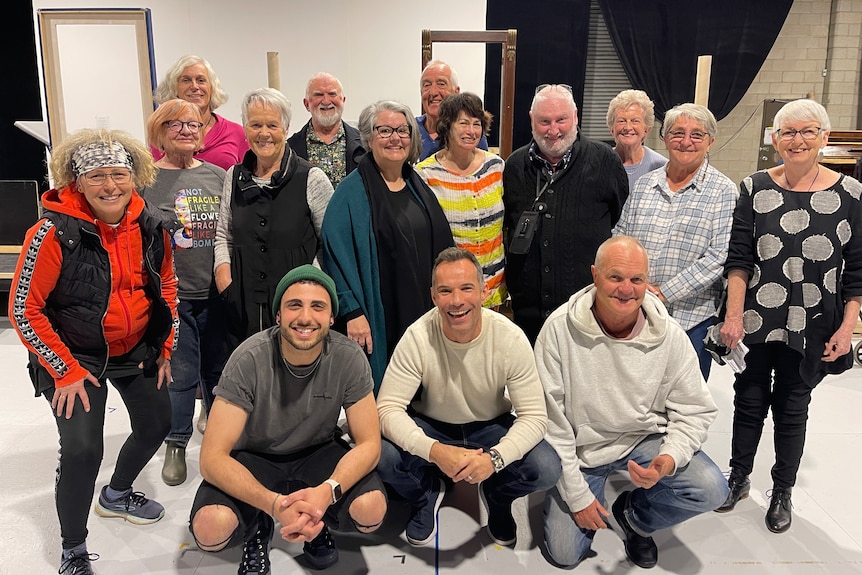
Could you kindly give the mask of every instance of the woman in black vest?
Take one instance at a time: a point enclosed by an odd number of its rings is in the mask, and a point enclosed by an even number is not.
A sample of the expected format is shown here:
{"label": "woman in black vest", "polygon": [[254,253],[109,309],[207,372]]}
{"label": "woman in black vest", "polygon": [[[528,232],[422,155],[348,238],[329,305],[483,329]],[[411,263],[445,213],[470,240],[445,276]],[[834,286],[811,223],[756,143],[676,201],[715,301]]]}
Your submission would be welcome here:
{"label": "woman in black vest", "polygon": [[325,212],[334,188],[323,172],[296,155],[286,144],[292,105],[281,92],[270,88],[260,88],[245,95],[241,104],[243,124],[250,147],[242,162],[230,168],[226,175],[215,245],[215,279],[217,290],[227,303],[229,330],[241,340],[273,324],[271,305],[276,285],[286,272],[299,265],[316,262],[320,244],[320,232]]}
{"label": "woman in black vest", "polygon": [[160,521],[165,508],[131,488],[135,479],[160,446],[171,425],[171,406],[167,386],[171,382],[170,359],[176,343],[177,309],[177,285],[171,247],[172,222],[146,204],[136,190],[153,183],[155,171],[149,150],[130,136],[118,131],[80,130],[52,149],[51,170],[57,188],[43,194],[44,217],[28,231],[13,280],[15,297],[10,299],[9,317],[30,354],[29,370],[36,392],[50,402],[60,437],[60,454],[56,477],[55,498],[61,530],[63,552],[59,573],[92,574],[90,562],[99,556],[89,554],[86,544],[89,510],[104,450],[103,430],[108,389],[106,384],[109,379],[127,406],[132,432],[120,450],[110,483],[102,488],[94,512],[103,517],[119,517],[137,525]]}

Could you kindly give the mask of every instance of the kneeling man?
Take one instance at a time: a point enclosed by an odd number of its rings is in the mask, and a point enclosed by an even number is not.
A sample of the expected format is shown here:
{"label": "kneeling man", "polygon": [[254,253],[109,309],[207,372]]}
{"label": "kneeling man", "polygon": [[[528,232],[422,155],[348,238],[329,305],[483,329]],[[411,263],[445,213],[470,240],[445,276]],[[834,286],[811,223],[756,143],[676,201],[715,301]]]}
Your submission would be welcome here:
{"label": "kneeling man", "polygon": [[407,541],[416,546],[432,542],[437,530],[436,514],[445,492],[445,480],[479,485],[479,493],[488,509],[488,532],[495,544],[514,545],[516,538],[516,526],[511,513],[512,502],[518,497],[553,486],[560,477],[560,459],[543,439],[547,424],[547,411],[530,344],[522,331],[502,314],[481,307],[485,296],[482,268],[471,251],[449,247],[439,254],[433,269],[431,294],[435,307],[410,325],[396,347],[376,399],[384,438],[378,472],[385,483],[414,506],[406,530]]}
{"label": "kneeling man", "polygon": [[[248,338],[232,354],[220,378],[201,449],[200,464],[204,480],[197,493],[191,513],[191,531],[203,551],[217,551],[245,542],[239,575],[270,573],[268,550],[276,521],[282,524],[281,537],[290,542],[304,541],[304,555],[311,566],[322,570],[338,561],[338,553],[326,526],[341,531],[372,532],[382,523],[386,510],[385,490],[374,470],[379,458],[381,441],[369,364],[358,344],[329,329],[337,313],[336,287],[330,277],[310,264],[291,269],[277,285],[273,306],[277,325]],[[343,407],[355,445],[352,449],[341,439],[337,424]]]}
{"label": "kneeling man", "polygon": [[594,283],[579,291],[549,316],[538,337],[535,349],[537,367],[548,397],[549,427],[547,438],[562,458],[562,477],[545,499],[545,540],[550,557],[561,566],[574,566],[585,558],[597,530],[607,527],[608,514],[604,493],[606,479],[614,471],[627,470],[636,489],[622,492],[611,507],[614,518],[620,527],[628,559],[644,569],[657,564],[658,551],[650,534],[720,506],[727,496],[727,481],[712,460],[700,450],[717,410],[700,372],[697,357],[684,330],[673,320],[657,297],[648,292],[648,258],[643,246],[633,238],[619,235],[602,243],[591,268]]}

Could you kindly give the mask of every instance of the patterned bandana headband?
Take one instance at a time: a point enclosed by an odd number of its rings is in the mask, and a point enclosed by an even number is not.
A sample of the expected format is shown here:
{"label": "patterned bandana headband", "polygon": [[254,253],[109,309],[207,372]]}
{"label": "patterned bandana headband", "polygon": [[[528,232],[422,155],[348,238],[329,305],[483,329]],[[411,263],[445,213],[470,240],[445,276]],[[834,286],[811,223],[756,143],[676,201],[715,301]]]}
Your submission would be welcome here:
{"label": "patterned bandana headband", "polygon": [[72,156],[72,170],[76,177],[96,169],[106,167],[125,167],[133,171],[132,157],[119,142],[110,142],[98,141],[79,148]]}

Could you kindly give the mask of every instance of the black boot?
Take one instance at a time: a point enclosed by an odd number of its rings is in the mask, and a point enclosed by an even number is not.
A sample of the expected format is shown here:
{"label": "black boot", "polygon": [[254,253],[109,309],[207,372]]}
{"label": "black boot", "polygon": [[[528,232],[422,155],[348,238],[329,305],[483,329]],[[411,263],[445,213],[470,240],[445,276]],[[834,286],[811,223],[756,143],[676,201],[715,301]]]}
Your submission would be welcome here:
{"label": "black boot", "polygon": [[782,533],[790,529],[792,516],[791,511],[792,506],[791,499],[791,488],[786,488],[774,487],[771,494],[771,498],[765,519],[766,525],[769,530],[774,533]]}
{"label": "black boot", "polygon": [[729,492],[725,502],[714,511],[720,513],[725,513],[731,511],[739,501],[748,497],[750,490],[750,482],[749,477],[733,469],[728,480]]}

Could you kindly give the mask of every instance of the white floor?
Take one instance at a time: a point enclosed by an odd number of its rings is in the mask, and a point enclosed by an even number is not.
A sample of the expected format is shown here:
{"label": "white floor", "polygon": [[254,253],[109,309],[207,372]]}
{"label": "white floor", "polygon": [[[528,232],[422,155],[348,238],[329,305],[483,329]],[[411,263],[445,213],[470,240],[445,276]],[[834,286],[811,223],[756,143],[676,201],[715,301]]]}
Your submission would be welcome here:
{"label": "white floor", "polygon": [[[778,536],[767,531],[763,523],[772,457],[771,432],[765,432],[752,481],[752,495],[728,515],[709,513],[655,536],[661,554],[655,572],[687,575],[736,573],[833,574],[862,573],[862,497],[859,490],[862,425],[862,367],[857,366],[843,375],[828,378],[814,391],[806,451],[793,497],[794,519],[791,531]],[[35,398],[25,370],[26,354],[5,319],[0,317],[0,370],[7,375],[0,381],[0,526],[0,574],[56,573],[60,552],[59,531],[53,503],[53,482],[58,442],[53,420],[44,400]],[[335,574],[428,575],[440,573],[542,574],[563,572],[546,562],[535,542],[541,539],[541,500],[533,496],[529,516],[535,543],[528,533],[519,533],[519,551],[493,545],[478,523],[479,513],[474,494],[460,491],[447,497],[441,510],[438,545],[417,549],[408,545],[394,524],[405,520],[403,510],[393,509],[381,535],[365,538],[336,535],[342,560],[327,572]],[[195,435],[189,448],[189,480],[181,486],[167,487],[160,478],[163,451],[147,466],[134,487],[164,504],[168,513],[160,523],[140,527],[115,519],[106,519],[90,514],[88,549],[102,556],[93,566],[99,575],[236,574],[239,550],[207,555],[197,550],[187,529],[189,507],[200,480],[196,468],[201,436]],[[704,449],[721,467],[727,467],[732,411],[732,376],[727,368],[715,368],[709,383],[721,411]],[[597,533],[594,555],[577,568],[577,572],[611,575],[641,570],[626,560],[621,541],[612,530]],[[99,485],[108,481],[112,461],[128,430],[127,416],[116,392],[110,395],[106,427],[106,453]],[[303,566],[300,546],[277,541],[271,554],[273,575],[314,573]],[[608,488],[617,491],[626,487],[623,475]]]}

